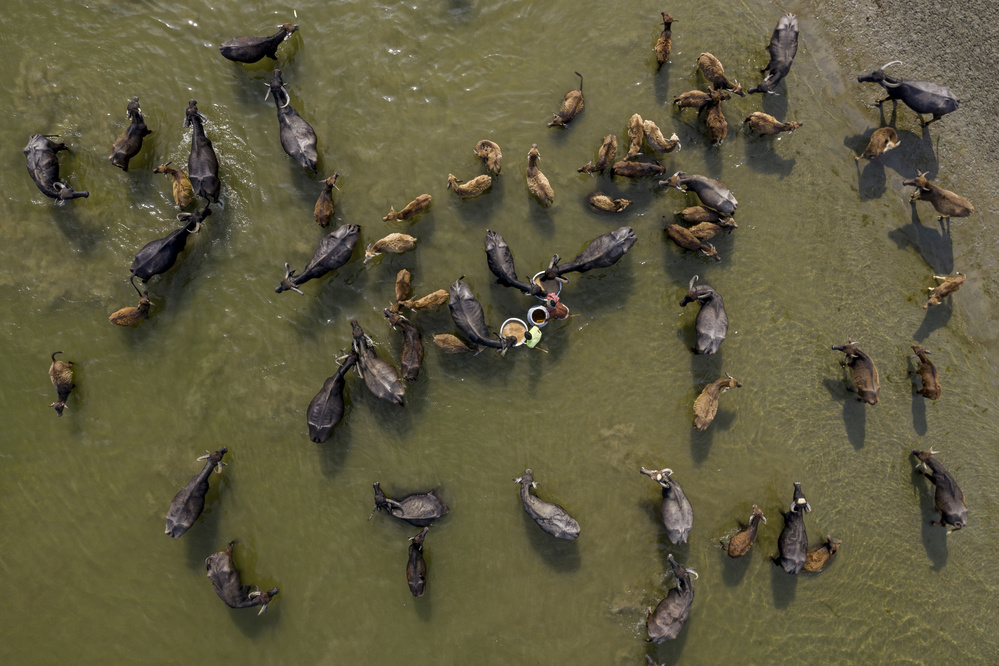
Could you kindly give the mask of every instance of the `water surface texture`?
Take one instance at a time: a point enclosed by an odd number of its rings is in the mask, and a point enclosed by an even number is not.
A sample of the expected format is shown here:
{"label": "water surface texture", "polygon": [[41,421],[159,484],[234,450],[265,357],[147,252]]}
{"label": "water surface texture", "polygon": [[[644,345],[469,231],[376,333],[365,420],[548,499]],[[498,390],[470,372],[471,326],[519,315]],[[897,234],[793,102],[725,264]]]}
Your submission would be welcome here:
{"label": "water surface texture", "polygon": [[[883,108],[903,144],[880,160],[854,162],[882,115],[869,105],[882,91],[855,78],[879,65],[837,25],[836,3],[709,2],[668,7],[642,1],[258,2],[11,2],[0,18],[8,65],[0,97],[4,213],[0,235],[0,471],[1,571],[6,582],[0,636],[3,663],[136,663],[191,662],[393,664],[642,664],[647,653],[664,663],[994,663],[999,647],[998,572],[991,540],[998,527],[996,329],[995,191],[964,177],[960,110],[924,131],[908,108]],[[592,239],[627,224],[639,239],[618,265],[571,277],[561,293],[573,316],[545,327],[540,349],[446,356],[430,343],[433,333],[456,333],[446,307],[412,315],[427,344],[426,362],[402,408],[374,398],[353,372],[347,378],[345,418],[326,444],[310,442],[304,412],[350,341],[350,319],[357,318],[383,358],[397,358],[402,338],[384,319],[399,269],[410,269],[417,298],[465,277],[494,328],[538,302],[494,283],[482,249],[487,229],[506,237],[522,278],[544,268],[554,252],[569,260]],[[679,135],[683,150],[662,157],[664,167],[722,179],[739,198],[738,231],[714,239],[723,262],[680,250],[663,234],[664,219],[696,199],[647,180],[577,174],[610,132],[626,152],[628,120],[634,112]],[[197,100],[220,162],[222,198],[172,270],[149,281],[152,316],[135,329],[109,325],[108,314],[137,300],[127,269],[139,247],[177,227],[169,180],[151,170],[167,160],[185,169],[191,138],[181,121],[191,98]],[[771,30],[786,10],[800,16],[800,51],[778,95],[725,101],[729,137],[715,149],[694,110],[674,111],[672,97],[707,84],[695,69],[697,54],[710,50],[746,88],[759,82]],[[272,34],[286,20],[302,26],[277,52],[291,103],[319,134],[319,175],[307,175],[281,148],[273,100],[263,101],[274,62],[243,65],[223,60],[216,47],[233,36]],[[334,224],[360,224],[361,240],[349,264],[295,292],[275,293],[285,262],[301,270],[322,234],[311,214],[324,177],[339,172]],[[427,593],[414,600],[405,581],[408,538],[420,530],[371,512],[375,480],[392,497],[437,488],[452,510],[426,535]],[[812,505],[805,522],[813,545],[828,534],[844,543],[823,573],[789,576],[770,562],[796,480]],[[668,554],[699,573],[690,620],[676,641],[646,644],[645,616],[670,588]],[[228,609],[213,593],[203,562],[233,539],[244,583],[282,590],[264,615]],[[211,483],[203,517],[178,541],[162,534],[170,498],[201,468],[196,456],[224,445],[229,465]],[[952,536],[935,526],[932,485],[914,471],[910,449],[934,449],[965,492],[969,526]],[[56,206],[31,183],[20,149],[32,133],[61,134],[60,174],[91,197]],[[695,306],[678,306],[694,274],[723,295],[732,326],[719,355],[693,356]],[[582,525],[578,541],[562,542],[545,535],[523,512],[514,478],[532,467],[542,498],[562,504]],[[659,491],[639,467],[672,468],[695,509],[689,544],[673,546],[658,518]],[[943,230],[929,204],[910,205],[903,182],[919,170],[974,201],[977,213]],[[835,345],[853,338],[881,372],[881,403],[863,406],[847,390]],[[485,171],[471,149],[483,137],[501,144],[504,170],[480,199],[460,200],[445,188],[449,172],[466,181]],[[107,160],[134,94],[152,131],[126,174]],[[703,386],[727,372],[744,384],[722,396],[719,414],[707,432],[694,431],[692,405]],[[935,403],[912,392],[912,343],[931,349],[944,389]],[[756,503],[769,518],[748,556],[731,561],[721,548]],[[54,350],[75,363],[77,388],[59,419],[46,370]],[[544,210],[525,187],[526,155],[535,142],[556,197]],[[805,125],[792,135],[757,138],[741,120],[757,109]],[[362,262],[363,247],[396,230],[419,238],[416,250]],[[967,272],[967,285],[940,308],[922,309],[932,276]],[[545,126],[577,82],[584,75],[585,110],[566,129]],[[663,9],[676,16],[672,61],[657,74],[653,51]],[[584,199],[595,190],[635,202],[620,215],[594,213]],[[381,221],[423,192],[434,196],[431,209],[413,222]],[[916,62],[898,72],[918,79]]]}

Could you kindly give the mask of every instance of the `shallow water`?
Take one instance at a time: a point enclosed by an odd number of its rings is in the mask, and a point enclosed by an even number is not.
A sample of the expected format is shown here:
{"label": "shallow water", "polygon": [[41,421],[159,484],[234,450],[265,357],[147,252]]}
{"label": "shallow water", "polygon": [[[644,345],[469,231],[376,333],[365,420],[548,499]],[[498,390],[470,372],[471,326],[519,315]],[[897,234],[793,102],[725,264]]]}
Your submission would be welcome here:
{"label": "shallow water", "polygon": [[[238,660],[248,663],[642,663],[646,651],[665,663],[779,663],[821,658],[830,663],[991,663],[997,654],[996,567],[985,536],[999,525],[999,495],[989,477],[997,458],[996,308],[984,276],[997,270],[987,229],[997,205],[980,183],[946,180],[962,156],[958,113],[923,132],[905,107],[896,114],[902,145],[879,162],[853,162],[879,121],[876,88],[855,83],[873,65],[833,28],[835,8],[822,3],[716,3],[675,10],[673,62],[655,74],[658,5],[590,2],[309,3],[286,7],[225,0],[206,11],[194,2],[17,3],[0,17],[11,72],[2,82],[5,212],[0,245],[2,412],[0,509],[5,533],[0,563],[7,584],[0,648],[5,663]],[[325,445],[309,442],[304,411],[350,341],[349,319],[356,317],[388,359],[401,345],[383,317],[399,269],[412,270],[414,295],[421,296],[465,276],[494,328],[536,302],[494,283],[481,249],[487,228],[504,234],[522,276],[544,268],[554,251],[568,261],[594,237],[623,225],[633,226],[639,241],[616,266],[570,277],[561,294],[575,317],[546,326],[540,350],[448,356],[431,345],[432,333],[455,331],[446,308],[413,315],[428,347],[424,369],[400,408],[374,398],[353,373],[348,379],[346,417]],[[664,237],[662,217],[696,201],[655,182],[578,174],[608,133],[617,133],[622,156],[633,112],[679,134],[684,149],[662,159],[667,168],[720,178],[739,197],[738,231],[716,240],[722,263],[682,252]],[[137,300],[125,278],[136,250],[176,227],[168,179],[150,171],[161,162],[185,165],[190,138],[181,121],[191,97],[197,99],[222,167],[223,199],[172,270],[149,281],[153,316],[134,330],[110,326],[106,315]],[[780,96],[734,98],[725,104],[730,136],[714,149],[694,111],[670,108],[673,96],[705,85],[693,66],[699,52],[711,50],[746,87],[757,83],[771,29],[786,9],[798,13],[802,30],[797,58]],[[345,267],[295,293],[274,294],[286,263],[302,268],[322,234],[311,218],[321,179],[335,170],[341,175],[334,224],[360,224],[362,246],[398,230],[420,238],[416,251],[361,263],[362,247]],[[220,58],[216,46],[233,35],[271,33],[295,9],[302,29],[277,51],[292,103],[319,134],[320,177],[306,174],[281,151],[273,103],[262,99],[274,64],[239,65]],[[407,539],[419,530],[370,512],[374,480],[392,497],[437,487],[452,510],[427,535],[428,594],[413,600],[405,583]],[[828,533],[844,542],[827,571],[791,578],[770,563],[795,481],[800,481],[813,509],[805,520],[813,544]],[[666,553],[699,572],[690,621],[676,642],[646,645],[645,615],[668,591]],[[204,559],[233,539],[245,583],[282,588],[266,616],[225,608],[204,576]],[[32,133],[60,133],[72,151],[60,153],[61,175],[92,195],[57,208],[34,187],[18,151]],[[169,500],[200,468],[194,457],[225,444],[229,466],[211,482],[205,514],[180,541],[161,534]],[[931,484],[914,473],[910,450],[934,448],[961,485],[971,513],[968,528],[950,537],[935,526]],[[677,306],[694,274],[723,294],[732,327],[719,355],[692,356],[694,306]],[[638,468],[671,466],[695,508],[689,544],[673,547],[658,520],[658,489]],[[514,482],[530,466],[544,498],[564,505],[583,526],[577,543],[551,540],[524,515]],[[973,199],[977,213],[943,233],[928,203],[911,208],[903,181],[919,169]],[[881,403],[863,407],[846,391],[835,345],[853,337],[882,372]],[[502,145],[505,170],[485,196],[462,202],[445,188],[448,172],[468,181],[484,169],[470,149],[483,137]],[[126,174],[106,161],[131,95],[139,95],[151,134]],[[931,349],[945,390],[936,403],[913,394],[907,372],[912,341]],[[723,395],[717,419],[705,433],[692,430],[692,403],[702,387],[726,371],[745,384]],[[58,348],[75,364],[77,387],[62,418],[53,415],[47,356]],[[733,562],[720,549],[755,502],[769,518],[749,556]],[[742,131],[741,118],[759,109],[806,124],[793,135],[759,138]],[[523,175],[532,142],[555,191],[555,205],[545,211],[527,193]],[[957,269],[969,273],[968,284],[944,306],[921,309],[931,277]],[[586,108],[566,130],[544,126],[577,78],[585,76]],[[435,197],[431,210],[410,224],[380,220],[424,191]],[[621,215],[594,214],[584,198],[597,189],[635,202]]]}

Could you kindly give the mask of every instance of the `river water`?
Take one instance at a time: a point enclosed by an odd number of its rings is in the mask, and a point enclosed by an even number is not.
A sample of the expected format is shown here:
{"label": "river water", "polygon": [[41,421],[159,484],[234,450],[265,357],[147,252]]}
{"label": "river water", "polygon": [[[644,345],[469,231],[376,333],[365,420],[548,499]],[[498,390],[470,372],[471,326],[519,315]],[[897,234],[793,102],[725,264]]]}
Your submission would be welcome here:
{"label": "river water", "polygon": [[[190,662],[396,664],[640,664],[647,652],[663,663],[996,663],[999,575],[987,537],[999,527],[999,496],[992,478],[999,420],[995,294],[984,276],[996,273],[993,191],[963,178],[960,111],[924,131],[901,105],[894,120],[903,145],[878,161],[854,163],[879,119],[878,89],[855,78],[879,65],[838,29],[835,3],[804,1],[785,7],[761,0],[668,7],[640,1],[264,2],[220,0],[209,5],[186,1],[9,3],[0,20],[9,66],[1,84],[4,214],[1,239],[0,512],[5,593],[0,649],[4,663],[137,663]],[[537,302],[494,283],[481,248],[488,228],[505,235],[522,276],[544,268],[554,252],[569,260],[595,236],[632,225],[639,241],[616,266],[570,277],[561,294],[574,316],[547,326],[539,349],[446,356],[430,343],[431,334],[456,332],[446,307],[412,315],[427,344],[426,364],[401,408],[374,398],[355,374],[347,378],[345,418],[326,444],[309,441],[304,411],[350,341],[349,319],[357,318],[384,358],[397,357],[401,339],[382,316],[400,268],[411,270],[415,297],[466,278],[494,328]],[[633,112],[679,135],[684,148],[663,158],[665,167],[722,179],[739,197],[738,231],[715,240],[722,262],[681,251],[663,235],[664,218],[695,199],[647,180],[578,174],[608,133],[617,133],[622,156]],[[149,281],[152,316],[135,329],[111,326],[107,314],[136,300],[127,269],[138,248],[177,227],[168,180],[151,169],[164,162],[185,165],[191,136],[181,125],[189,98],[197,99],[220,161],[223,198],[172,270]],[[712,51],[747,88],[758,82],[772,28],[788,9],[800,16],[800,49],[780,95],[728,100],[729,137],[714,149],[694,111],[670,108],[677,93],[707,86],[694,67],[699,52]],[[321,178],[340,172],[334,224],[360,224],[362,246],[396,230],[419,238],[416,250],[361,263],[363,246],[346,266],[294,293],[274,294],[285,264],[304,267],[322,233],[311,217]],[[307,175],[282,152],[273,102],[262,99],[274,64],[240,65],[221,59],[216,46],[234,35],[270,33],[285,20],[302,26],[277,52],[292,103],[319,134],[320,176]],[[371,512],[374,480],[392,497],[437,488],[452,510],[427,535],[428,593],[414,600],[404,581],[408,539],[419,530]],[[821,574],[787,575],[770,562],[796,480],[813,507],[805,521],[812,544],[830,534],[844,545]],[[245,583],[282,589],[265,615],[225,608],[204,576],[204,559],[233,539]],[[72,150],[59,154],[63,178],[92,195],[57,208],[33,186],[18,151],[33,133],[60,134]],[[666,554],[699,572],[690,620],[676,641],[646,644],[645,617],[671,586]],[[224,444],[230,450],[222,476],[213,475],[204,515],[179,541],[163,535],[164,515],[172,496],[201,468],[195,457]],[[970,511],[969,527],[950,536],[935,526],[931,483],[914,473],[910,449],[933,449],[963,488]],[[696,306],[678,307],[693,275],[722,293],[732,326],[719,355],[691,354]],[[531,466],[542,497],[563,504],[583,526],[578,542],[560,542],[541,532],[522,511],[514,478]],[[695,509],[689,544],[673,546],[658,519],[659,491],[638,467],[671,467]],[[920,170],[973,200],[977,213],[943,231],[928,203],[911,207],[902,181]],[[865,407],[846,391],[836,345],[852,337],[881,370],[881,402]],[[503,147],[504,172],[479,199],[459,200],[445,188],[449,172],[467,181],[484,170],[471,148],[485,137]],[[106,160],[134,94],[153,132],[126,174]],[[727,371],[744,385],[723,395],[718,417],[705,433],[692,429],[692,404],[702,387]],[[914,341],[931,350],[945,388],[936,402],[914,394],[908,373]],[[731,561],[720,548],[756,503],[769,519],[748,557]],[[59,419],[45,369],[54,350],[75,363],[76,389]],[[525,188],[526,154],[537,143],[556,203],[542,209]],[[792,135],[758,138],[742,130],[742,118],[760,109],[805,126]],[[577,76],[583,73],[586,108],[566,130],[545,127]],[[957,270],[970,276],[950,302],[927,312],[921,307],[933,278]],[[652,50],[663,8],[675,15],[673,60],[657,74]],[[414,222],[382,222],[382,216],[424,192],[434,196],[432,208]],[[620,215],[592,213],[584,197],[597,189],[635,202]]]}

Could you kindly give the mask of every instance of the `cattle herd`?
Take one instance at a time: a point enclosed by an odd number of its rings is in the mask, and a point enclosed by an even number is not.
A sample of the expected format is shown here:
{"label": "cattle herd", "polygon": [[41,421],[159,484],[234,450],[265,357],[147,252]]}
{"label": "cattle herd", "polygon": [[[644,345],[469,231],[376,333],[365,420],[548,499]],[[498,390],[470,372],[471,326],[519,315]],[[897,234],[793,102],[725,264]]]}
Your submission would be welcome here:
{"label": "cattle herd", "polygon": [[[491,334],[482,306],[463,279],[420,299],[410,299],[410,273],[402,269],[396,279],[395,304],[384,311],[392,327],[402,330],[401,373],[378,354],[356,320],[352,322],[352,348],[307,408],[310,439],[319,444],[329,439],[344,413],[343,392],[348,371],[355,368],[373,395],[402,406],[407,384],[417,378],[424,356],[421,332],[401,311],[437,308],[447,301],[454,324],[464,337],[436,334],[434,341],[446,354],[492,348],[504,355],[513,346],[535,346],[541,334],[537,326],[511,326]],[[709,238],[735,230],[738,201],[725,184],[706,176],[679,171],[670,176],[655,158],[681,148],[675,133],[667,140],[656,124],[635,114],[628,123],[629,148],[624,160],[616,161],[617,137],[611,133],[603,140],[596,159],[577,171],[634,178],[667,176],[658,184],[695,193],[702,204],[676,213],[680,220],[694,226],[670,223],[664,231],[679,246],[721,261]],[[205,131],[205,117],[191,99],[183,123],[193,131],[187,172],[164,164],[153,170],[171,177],[174,201],[182,211],[179,229],[140,248],[129,270],[139,299],[139,306],[123,308],[108,317],[112,324],[134,327],[150,316],[149,294],[135,286],[169,270],[219,200],[222,185],[215,150]],[[499,233],[488,231],[485,241],[486,262],[499,283],[539,299],[540,321],[569,316],[558,295],[564,274],[611,267],[636,243],[635,231],[626,226],[595,238],[574,260],[565,263],[555,254],[547,268],[527,281],[518,278],[511,250]],[[765,79],[747,91],[727,76],[721,63],[711,53],[701,53],[696,64],[710,88],[683,93],[674,100],[677,110],[697,108],[714,146],[728,135],[722,105],[731,95],[773,94],[790,70],[798,43],[798,19],[789,13],[780,18],[769,43]],[[407,578],[414,597],[424,594],[427,570],[422,549],[431,524],[449,509],[433,491],[391,500],[374,482],[375,510],[424,529],[410,539]],[[797,481],[773,561],[790,574],[822,571],[842,543],[830,536],[810,549],[803,519],[811,509]],[[901,101],[915,112],[924,127],[957,109],[958,101],[948,88],[933,83],[890,77],[885,71],[895,61],[857,79],[882,85],[888,96],[876,102]],[[274,98],[283,148],[308,174],[316,174],[318,156],[314,130],[291,105],[280,70],[275,69],[266,94]],[[274,291],[295,291],[351,261],[359,236],[359,226],[346,224],[323,236],[307,266],[298,273],[285,263],[285,275]],[[694,276],[680,305],[697,302],[695,354],[716,354],[727,335],[728,319],[721,294]],[[668,554],[676,585],[647,617],[649,640],[659,643],[676,637],[686,622],[693,600],[692,573]],[[29,173],[41,192],[60,204],[90,195],[60,182],[57,153],[67,147],[52,135],[34,134],[24,150]],[[221,474],[226,446],[203,456],[204,468],[173,498],[166,516],[166,533],[177,539],[192,527],[202,512],[212,470]],[[232,608],[259,606],[262,613],[279,590],[259,591],[243,584],[232,557],[234,542],[206,559],[206,567],[217,595]],[[693,509],[671,469],[640,469],[661,487],[661,519],[671,543],[684,544],[693,523]],[[967,523],[967,510],[956,482],[930,451],[912,450],[920,469],[934,485],[940,525],[961,529]],[[581,526],[562,506],[538,498],[533,473],[529,468],[518,479],[524,510],[545,532],[562,539],[577,539]],[[879,375],[874,361],[851,340],[831,348],[845,354],[841,362],[849,371],[848,389],[867,405],[879,401]],[[233,38],[219,46],[222,56],[245,64],[276,57],[277,47],[299,29],[286,23],[273,36]],[[487,192],[503,167],[500,145],[485,139],[473,148],[489,171],[465,183],[449,173],[447,186],[458,198],[472,198]],[[922,174],[903,183],[916,188],[911,199],[930,202],[943,220],[970,215],[975,209],[966,199],[934,184]],[[136,96],[125,107],[130,123],[111,150],[110,163],[126,171],[149,133]],[[743,384],[727,375],[707,385],[694,403],[694,428],[707,429],[716,415],[720,394]],[[539,166],[540,154],[535,144],[527,155],[527,187],[542,207],[551,205],[555,193]],[[52,405],[61,417],[73,387],[73,362],[59,360],[52,354],[49,375],[59,397]],[[938,374],[925,349],[911,345],[919,363],[916,391],[932,401],[941,396]],[[751,549],[764,514],[755,504],[748,523],[724,545],[729,556],[741,557]],[[583,75],[578,88],[567,93],[549,125],[563,131],[584,108]],[[900,144],[895,128],[882,127],[872,133],[868,147],[856,159],[876,159]],[[759,111],[744,119],[751,129],[765,135],[796,131],[803,123],[782,121]],[[380,253],[411,251],[418,239],[396,232],[367,247],[364,262]],[[315,222],[325,228],[333,215],[337,173],[325,179],[315,210]],[[662,30],[654,49],[659,72],[671,59],[673,17],[662,11]],[[923,308],[938,304],[963,285],[965,275],[943,276]],[[410,220],[427,210],[433,197],[424,193],[398,212],[393,207],[384,220]],[[586,199],[595,210],[617,213],[632,203],[596,192]]]}

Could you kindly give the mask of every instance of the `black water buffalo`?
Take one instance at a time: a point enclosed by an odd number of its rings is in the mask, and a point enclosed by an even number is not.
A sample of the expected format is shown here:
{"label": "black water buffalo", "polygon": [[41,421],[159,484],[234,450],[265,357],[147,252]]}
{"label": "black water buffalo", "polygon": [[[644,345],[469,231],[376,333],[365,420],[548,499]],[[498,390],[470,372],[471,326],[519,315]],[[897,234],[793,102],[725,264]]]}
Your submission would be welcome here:
{"label": "black water buffalo", "polygon": [[496,338],[492,336],[486,323],[483,308],[468,286],[459,278],[450,286],[448,305],[453,320],[458,329],[472,342],[482,346],[495,348],[504,353],[516,340],[511,337],[504,337]]}
{"label": "black water buffalo", "polygon": [[333,430],[343,417],[345,407],[343,398],[344,376],[349,369],[354,366],[358,359],[356,352],[351,351],[333,376],[326,379],[322,388],[312,400],[307,410],[307,420],[311,442],[320,443],[325,442],[330,436]]}
{"label": "black water buffalo", "polygon": [[409,538],[411,542],[408,551],[408,559],[406,568],[407,578],[410,590],[414,597],[422,597],[425,591],[426,583],[427,567],[426,562],[423,556],[423,543],[430,526],[426,526],[419,534]]}
{"label": "black water buffalo", "polygon": [[268,37],[260,37],[246,36],[233,38],[220,45],[219,49],[223,57],[233,61],[252,64],[266,57],[276,60],[276,50],[280,43],[287,39],[298,30],[299,26],[288,23],[278,26],[278,32]]}
{"label": "black water buffalo", "polygon": [[205,217],[212,213],[207,203],[204,209],[193,213],[182,213],[177,216],[185,224],[164,238],[155,240],[145,245],[136,255],[130,267],[131,274],[145,282],[151,277],[165,272],[173,266],[180,252],[185,249],[188,236],[199,231],[201,223]]}
{"label": "black water buffalo", "polygon": [[674,575],[676,584],[660,602],[647,618],[647,628],[650,641],[658,644],[668,640],[675,639],[683,627],[688,618],[694,595],[689,573],[694,573],[696,579],[696,572],[687,569],[676,562],[671,552],[668,556],[668,561]]}
{"label": "black water buffalo", "polygon": [[411,382],[416,380],[421,369],[424,356],[424,348],[420,331],[406,317],[386,307],[383,311],[393,329],[400,328],[403,334],[403,342],[400,353],[400,365],[403,378]]}
{"label": "black water buffalo", "polygon": [[694,323],[697,334],[697,341],[693,351],[699,354],[716,354],[727,335],[728,320],[722,297],[711,287],[704,284],[693,286],[699,277],[695,275],[689,283],[688,291],[680,302],[680,306],[684,307],[695,300],[702,304]]}
{"label": "black water buffalo", "polygon": [[485,248],[489,270],[497,277],[497,282],[503,286],[516,288],[529,295],[543,296],[544,291],[538,284],[524,282],[518,279],[515,268],[512,253],[504,239],[499,233],[488,229],[485,241]]}
{"label": "black water buffalo", "polygon": [[784,526],[778,539],[779,555],[773,559],[774,563],[782,567],[788,574],[798,574],[806,562],[807,556],[808,544],[803,515],[811,510],[809,505],[802,492],[800,482],[794,482],[794,489],[793,500],[788,512],[784,513]]}
{"label": "black water buffalo", "polygon": [[770,55],[770,60],[766,67],[762,69],[761,73],[766,72],[765,78],[759,85],[748,90],[748,94],[759,93],[775,94],[774,89],[781,80],[786,76],[790,69],[797,50],[799,29],[797,19],[794,15],[789,13],[781,17],[773,32],[767,49]]}
{"label": "black water buffalo", "polygon": [[634,230],[629,226],[625,226],[597,237],[580,253],[570,262],[559,265],[560,259],[558,255],[554,255],[548,267],[544,272],[543,279],[552,280],[572,271],[583,273],[594,269],[610,267],[624,256],[637,240]]}
{"label": "black water buffalo", "polygon": [[915,449],[911,453],[921,462],[916,466],[918,470],[928,477],[935,486],[935,505],[941,516],[941,520],[930,524],[942,526],[950,525],[954,526],[954,531],[961,529],[967,524],[968,511],[964,501],[964,497],[954,478],[933,456],[939,452],[931,451],[922,451]]}
{"label": "black water buffalo", "polygon": [[207,137],[204,131],[203,123],[206,118],[198,109],[196,100],[191,99],[185,115],[184,127],[193,127],[192,140],[188,164],[188,176],[197,195],[218,203],[221,185],[218,175],[218,161],[211,142]]}
{"label": "black water buffalo", "polygon": [[349,260],[358,241],[360,226],[351,224],[341,226],[321,239],[310,261],[300,274],[296,275],[286,262],[286,275],[275,289],[275,293],[281,293],[287,290],[292,290],[300,294],[304,293],[298,287],[308,281],[321,277],[327,273],[344,265]]}
{"label": "black water buffalo", "polygon": [[166,533],[175,539],[182,536],[194,523],[203,511],[206,495],[209,489],[208,479],[213,469],[220,474],[223,466],[222,458],[228,451],[227,447],[223,446],[212,454],[206,451],[206,455],[199,457],[197,461],[206,460],[203,469],[191,479],[189,483],[176,494],[171,503],[166,516]]}
{"label": "black water buffalo", "polygon": [[309,123],[304,120],[290,104],[290,99],[284,85],[280,69],[275,69],[272,79],[269,84],[268,96],[273,94],[279,123],[281,144],[286,153],[293,158],[305,169],[310,173],[315,173],[318,160],[317,139],[315,132]]}
{"label": "black water buffalo", "polygon": [[531,469],[526,469],[522,476],[513,480],[520,485],[520,494],[524,510],[536,523],[542,530],[558,538],[572,540],[578,538],[580,531],[580,527],[577,521],[560,505],[542,500],[538,497],[530,493],[530,489],[538,487]]}
{"label": "black water buffalo", "polygon": [[63,205],[66,199],[84,198],[89,197],[89,191],[74,191],[59,180],[59,165],[56,152],[69,149],[64,143],[55,143],[49,139],[59,135],[46,135],[36,134],[29,137],[29,141],[23,152],[26,157],[28,171],[39,190],[45,195],[56,200],[57,205]]}
{"label": "black water buffalo", "polygon": [[660,185],[670,186],[682,191],[693,191],[704,205],[717,211],[724,216],[731,216],[735,213],[738,203],[733,194],[724,184],[719,181],[697,174],[688,175],[681,171],[664,181],[660,181]]}
{"label": "black water buffalo", "polygon": [[649,477],[660,485],[662,493],[662,499],[660,509],[660,517],[666,529],[668,537],[673,544],[680,545],[686,543],[693,520],[693,513],[691,505],[679,483],[672,477],[673,471],[668,468],[658,470],[641,467],[640,472]]}
{"label": "black water buffalo", "polygon": [[127,172],[130,159],[136,155],[141,150],[143,137],[151,133],[144,121],[139,105],[139,98],[135,95],[127,105],[126,116],[132,121],[113,145],[109,159],[111,163]]}
{"label": "black water buffalo", "polygon": [[[940,119],[944,115],[957,110],[960,101],[948,87],[930,82],[909,80],[888,76],[883,70],[888,66],[902,62],[894,61],[884,65],[870,74],[858,76],[858,82],[871,82],[879,84],[885,89],[887,96],[874,104],[878,106],[889,100],[901,101],[918,114],[921,126],[925,126]],[[924,121],[923,114],[933,114],[931,121]]]}
{"label": "black water buffalo", "polygon": [[879,374],[873,360],[864,352],[857,347],[851,339],[847,345],[833,345],[831,349],[843,352],[847,356],[840,362],[845,367],[849,367],[851,372],[851,384],[847,389],[857,393],[858,400],[873,405],[878,403],[880,389]]}
{"label": "black water buffalo", "polygon": [[389,499],[380,488],[380,482],[373,482],[375,506],[369,518],[384,509],[393,517],[419,527],[425,527],[431,525],[433,521],[447,514],[449,509],[435,493],[435,491],[410,495],[400,500]]}
{"label": "black water buffalo", "polygon": [[358,357],[357,365],[365,384],[371,393],[377,397],[398,405],[402,406],[405,390],[405,386],[402,382],[396,369],[389,363],[380,358],[375,352],[368,338],[356,320],[351,320],[353,340],[353,349]]}
{"label": "black water buffalo", "polygon": [[216,553],[205,559],[207,576],[211,579],[215,592],[230,608],[244,608],[260,606],[259,615],[266,611],[270,600],[279,593],[279,588],[275,587],[265,592],[256,589],[251,592],[250,587],[242,584],[239,571],[235,566],[232,557],[233,547],[236,541],[231,541],[225,551]]}

